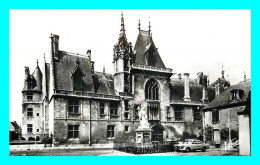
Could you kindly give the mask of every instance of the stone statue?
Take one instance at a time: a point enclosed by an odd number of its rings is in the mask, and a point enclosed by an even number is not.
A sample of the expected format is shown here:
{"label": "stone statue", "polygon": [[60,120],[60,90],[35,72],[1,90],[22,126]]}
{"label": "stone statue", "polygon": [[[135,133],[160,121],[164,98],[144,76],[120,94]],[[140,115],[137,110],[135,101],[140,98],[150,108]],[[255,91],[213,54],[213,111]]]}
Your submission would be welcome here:
{"label": "stone statue", "polygon": [[142,108],[139,113],[140,119],[140,126],[143,127],[149,127],[148,118],[147,119],[147,114],[144,108]]}

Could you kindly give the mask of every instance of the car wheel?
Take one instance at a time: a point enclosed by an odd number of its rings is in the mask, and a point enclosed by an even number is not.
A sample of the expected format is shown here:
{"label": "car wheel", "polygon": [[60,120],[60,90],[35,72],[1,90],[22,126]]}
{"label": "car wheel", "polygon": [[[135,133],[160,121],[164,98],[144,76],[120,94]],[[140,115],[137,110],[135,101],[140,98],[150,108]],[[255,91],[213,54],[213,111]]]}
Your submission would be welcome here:
{"label": "car wheel", "polygon": [[204,146],[202,150],[204,152],[206,152],[206,148]]}
{"label": "car wheel", "polygon": [[186,152],[190,152],[190,148],[186,148]]}

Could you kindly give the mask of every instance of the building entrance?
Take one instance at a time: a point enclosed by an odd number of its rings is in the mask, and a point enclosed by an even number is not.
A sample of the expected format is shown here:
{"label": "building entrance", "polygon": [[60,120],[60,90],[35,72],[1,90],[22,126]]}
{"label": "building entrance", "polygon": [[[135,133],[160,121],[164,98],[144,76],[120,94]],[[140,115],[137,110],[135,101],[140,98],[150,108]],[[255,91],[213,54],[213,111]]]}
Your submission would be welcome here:
{"label": "building entrance", "polygon": [[163,133],[164,129],[162,125],[158,124],[152,127],[153,132],[152,130],[152,141],[159,141],[162,145],[163,141]]}

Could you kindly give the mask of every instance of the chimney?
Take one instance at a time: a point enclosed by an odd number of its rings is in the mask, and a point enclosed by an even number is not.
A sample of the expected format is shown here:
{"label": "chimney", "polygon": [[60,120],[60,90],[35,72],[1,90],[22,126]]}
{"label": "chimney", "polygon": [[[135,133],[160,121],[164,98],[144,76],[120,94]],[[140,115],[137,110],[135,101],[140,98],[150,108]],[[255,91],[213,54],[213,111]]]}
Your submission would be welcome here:
{"label": "chimney", "polygon": [[26,79],[30,76],[30,72],[29,67],[25,66],[25,80],[28,80]]}
{"label": "chimney", "polygon": [[190,95],[189,80],[189,73],[184,73],[184,101],[191,101],[190,99]]}
{"label": "chimney", "polygon": [[215,98],[216,97],[220,95],[220,80],[218,79],[216,84],[215,85],[215,96],[216,94]]}
{"label": "chimney", "polygon": [[207,89],[208,79],[206,75],[203,75],[203,81],[202,85],[203,85],[202,100],[203,102],[207,102],[208,100],[208,93]]}
{"label": "chimney", "polygon": [[91,50],[87,50],[87,54],[86,52],[88,59],[89,57],[90,62],[91,60]]}
{"label": "chimney", "polygon": [[50,39],[51,37],[51,43],[52,51],[51,49],[52,52],[51,53],[54,57],[55,60],[59,60],[58,54],[59,48],[59,35],[53,34],[52,33]]}

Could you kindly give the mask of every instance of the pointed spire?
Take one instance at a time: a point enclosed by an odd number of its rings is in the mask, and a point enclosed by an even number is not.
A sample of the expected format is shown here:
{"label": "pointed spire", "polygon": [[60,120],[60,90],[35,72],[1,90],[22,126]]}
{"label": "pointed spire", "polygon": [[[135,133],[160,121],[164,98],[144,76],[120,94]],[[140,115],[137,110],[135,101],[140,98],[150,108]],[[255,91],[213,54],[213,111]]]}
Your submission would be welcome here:
{"label": "pointed spire", "polygon": [[120,36],[125,36],[125,32],[124,21],[123,13],[121,10],[121,25]]}
{"label": "pointed spire", "polygon": [[148,31],[150,36],[151,32],[150,34],[151,30],[151,27],[150,22],[149,20],[149,24],[148,28],[149,30]]}
{"label": "pointed spire", "polygon": [[223,80],[224,78],[224,72],[225,72],[223,68],[223,64],[222,66],[222,73],[221,71],[222,75]]}
{"label": "pointed spire", "polygon": [[37,60],[36,64],[37,62],[37,68],[38,66],[38,58]]}
{"label": "pointed spire", "polygon": [[127,40],[125,32],[124,21],[123,12],[121,12],[121,28],[119,37],[118,41],[118,45],[121,45],[122,47],[122,45],[126,46],[127,44]]}

